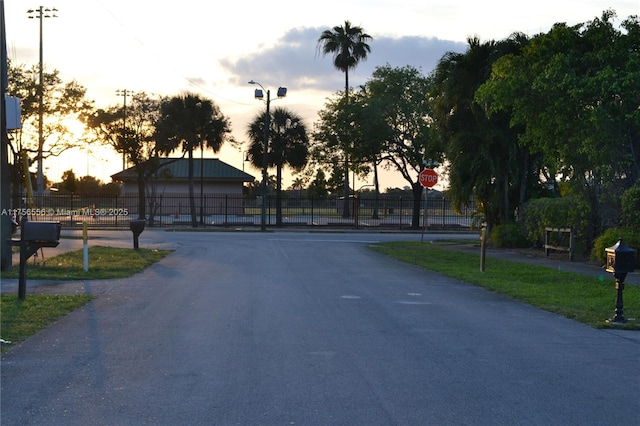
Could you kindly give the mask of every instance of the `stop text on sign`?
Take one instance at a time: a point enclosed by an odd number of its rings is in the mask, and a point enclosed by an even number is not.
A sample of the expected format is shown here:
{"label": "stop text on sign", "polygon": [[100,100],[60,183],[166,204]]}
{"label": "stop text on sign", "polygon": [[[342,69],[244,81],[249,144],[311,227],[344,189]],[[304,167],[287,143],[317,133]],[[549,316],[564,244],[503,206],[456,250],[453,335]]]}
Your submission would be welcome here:
{"label": "stop text on sign", "polygon": [[422,186],[425,187],[430,188],[437,184],[438,180],[438,176],[436,172],[434,170],[430,169],[426,169],[421,172],[419,176],[419,180]]}

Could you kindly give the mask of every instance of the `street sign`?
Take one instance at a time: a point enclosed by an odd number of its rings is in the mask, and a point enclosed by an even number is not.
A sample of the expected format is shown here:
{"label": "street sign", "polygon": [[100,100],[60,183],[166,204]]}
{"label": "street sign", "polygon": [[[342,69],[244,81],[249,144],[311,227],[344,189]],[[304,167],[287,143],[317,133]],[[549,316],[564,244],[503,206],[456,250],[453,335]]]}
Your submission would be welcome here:
{"label": "street sign", "polygon": [[430,169],[426,169],[421,172],[420,171],[419,180],[422,186],[425,187],[430,188],[437,184],[438,180],[438,176],[436,172],[434,170]]}

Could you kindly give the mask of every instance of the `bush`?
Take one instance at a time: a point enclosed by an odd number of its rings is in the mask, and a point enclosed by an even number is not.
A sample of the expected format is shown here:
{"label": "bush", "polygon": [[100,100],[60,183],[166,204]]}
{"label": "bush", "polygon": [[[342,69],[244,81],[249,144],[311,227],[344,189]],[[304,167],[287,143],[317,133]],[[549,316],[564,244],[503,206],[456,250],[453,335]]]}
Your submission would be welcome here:
{"label": "bush", "polygon": [[606,254],[605,249],[616,244],[619,238],[623,238],[625,243],[630,247],[636,250],[636,256],[635,267],[640,269],[640,228],[609,228],[595,240],[593,249],[591,255],[592,258],[597,260],[604,265],[606,261]]}
{"label": "bush", "polygon": [[491,247],[498,248],[517,248],[530,247],[531,243],[526,236],[519,224],[513,223],[508,223],[506,224],[499,225],[493,228],[490,233],[488,243]]}
{"label": "bush", "polygon": [[621,198],[621,212],[622,216],[621,218],[623,226],[629,228],[640,228],[640,184],[637,184],[624,192]]}
{"label": "bush", "polygon": [[591,245],[589,230],[589,225],[591,222],[591,209],[588,203],[576,196],[569,196],[560,198],[548,198],[532,199],[525,204],[523,208],[520,220],[526,237],[538,247],[540,247],[544,244],[545,232],[545,227],[563,228],[571,227],[574,231],[576,245],[580,247],[585,247],[586,252]]}

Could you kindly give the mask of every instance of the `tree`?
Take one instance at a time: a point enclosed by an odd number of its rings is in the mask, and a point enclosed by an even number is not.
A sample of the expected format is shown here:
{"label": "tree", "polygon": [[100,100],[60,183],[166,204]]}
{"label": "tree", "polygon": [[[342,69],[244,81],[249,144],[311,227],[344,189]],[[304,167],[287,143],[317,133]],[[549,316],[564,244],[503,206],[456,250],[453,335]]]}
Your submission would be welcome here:
{"label": "tree", "polygon": [[431,89],[432,79],[423,75],[419,69],[409,66],[395,68],[388,65],[375,69],[372,77],[365,85],[366,93],[363,93],[378,110],[375,114],[379,114],[386,124],[385,137],[380,154],[380,160],[389,164],[402,175],[411,186],[414,198],[412,217],[412,227],[416,228],[420,227],[420,202],[423,188],[419,181],[419,174],[426,159],[441,161],[442,154],[440,145],[434,129],[431,114],[431,104],[428,97]]}
{"label": "tree", "polygon": [[[349,103],[342,92],[329,99],[319,113],[319,119],[314,125],[312,156],[316,162],[324,167],[331,167],[331,180],[337,175],[341,182],[344,175],[340,159],[347,157],[351,158],[349,171],[356,173],[360,176],[367,176],[371,170],[369,164],[373,165],[376,194],[380,194],[377,182],[377,167],[380,162],[380,152],[388,134],[388,130],[382,114],[382,105],[377,99],[367,96],[365,88],[361,88],[352,95]],[[374,219],[378,211],[374,208]]]}
{"label": "tree", "polygon": [[[336,178],[338,186],[344,190],[345,178],[349,172],[349,162],[342,161],[353,156],[352,148],[357,137],[353,123],[352,112],[349,108],[343,92],[338,92],[335,96],[326,101],[323,109],[318,112],[319,118],[314,124],[312,155],[315,163],[330,171],[331,181],[330,193],[337,193],[333,184]],[[347,190],[345,200],[350,195]],[[349,212],[347,204],[346,209],[347,217]],[[347,179],[347,189],[349,188]]]}
{"label": "tree", "polygon": [[[299,171],[308,163],[309,151],[308,147],[309,141],[306,127],[300,116],[284,108],[273,108],[270,119],[269,139],[267,155],[268,166],[276,167],[276,226],[282,226],[282,173],[283,167],[287,166]],[[251,142],[248,153],[248,157],[251,164],[258,168],[262,167],[263,158],[265,112],[256,116],[248,128],[248,135]]]}
{"label": "tree", "polygon": [[62,193],[68,193],[72,194],[77,192],[78,188],[78,182],[74,172],[71,169],[66,171],[62,175],[62,181],[59,187]]}
{"label": "tree", "polygon": [[323,170],[319,168],[316,172],[315,176],[310,185],[309,190],[312,196],[319,197],[326,197],[328,192],[327,189],[327,185],[326,176]]}
{"label": "tree", "polygon": [[[358,26],[353,26],[347,19],[342,26],[336,26],[331,30],[326,30],[322,32],[318,40],[318,46],[323,55],[332,54],[335,68],[345,73],[345,98],[348,104],[349,94],[349,70],[354,69],[360,61],[366,60],[368,54],[371,50],[368,42],[372,40],[371,36],[363,32],[362,28]],[[349,179],[348,177],[349,163],[347,140],[342,140],[345,145],[344,190],[345,203],[343,209],[343,217],[349,217],[349,203],[346,202],[349,196]]]}
{"label": "tree", "polygon": [[156,124],[155,137],[159,152],[168,154],[179,149],[188,156],[188,182],[192,227],[197,227],[194,191],[194,174],[193,151],[197,146],[202,150],[208,147],[212,149],[214,153],[219,151],[230,130],[230,122],[221,112],[218,106],[211,100],[203,99],[193,94],[187,94],[163,100],[160,109],[160,116]]}
{"label": "tree", "polygon": [[[98,109],[85,119],[87,126],[93,133],[92,141],[110,145],[135,167],[138,190],[138,218],[143,220],[147,218],[146,204],[148,192],[146,185],[150,177],[155,173],[159,166],[158,157],[158,148],[154,137],[155,125],[160,113],[160,99],[151,97],[142,91],[133,95],[125,113],[123,106],[113,106],[106,109]],[[152,213],[148,224],[153,225]]]}
{"label": "tree", "polygon": [[616,14],[608,9],[601,17],[589,22],[572,26],[556,23],[549,33],[537,35],[519,54],[506,55],[495,62],[490,79],[478,90],[476,98],[487,105],[489,114],[509,113],[512,126],[521,126],[520,143],[544,158],[543,171],[550,183],[563,180],[573,192],[587,201],[594,215],[593,235],[586,235],[586,244],[595,235],[599,226],[606,223],[610,215],[605,210],[618,203],[623,192],[640,178],[640,119],[638,95],[640,91],[640,25],[637,17],[631,17],[621,23],[622,30],[614,27],[612,21]]}
{"label": "tree", "polygon": [[[70,127],[71,123],[81,119],[93,110],[93,102],[86,98],[86,88],[79,84],[74,80],[66,83],[62,81],[57,70],[43,73],[42,101],[43,109],[43,118],[42,138],[38,137],[40,96],[39,67],[35,65],[27,70],[26,65],[10,66],[8,93],[21,99],[21,109],[22,129],[17,132],[16,145],[11,147],[14,153],[14,158],[19,159],[24,151],[32,158],[36,160],[37,168],[37,193],[42,194],[44,187],[43,161],[50,157],[56,157],[69,149],[80,145],[81,139]],[[14,182],[18,182],[20,171],[16,170],[14,174]],[[20,191],[17,184],[14,188],[15,195]],[[16,161],[15,165],[21,164],[20,160]]]}
{"label": "tree", "polygon": [[497,114],[487,117],[486,104],[475,99],[477,89],[490,77],[491,67],[498,58],[508,54],[517,54],[527,42],[526,37],[517,34],[502,42],[482,42],[477,38],[468,38],[468,50],[464,53],[449,52],[439,61],[434,75],[434,85],[431,94],[433,106],[433,115],[448,163],[450,196],[457,209],[474,199],[489,227],[514,220],[514,214],[539,183],[535,158],[531,158],[528,148],[520,146],[518,136],[521,126],[513,126],[507,113]]}

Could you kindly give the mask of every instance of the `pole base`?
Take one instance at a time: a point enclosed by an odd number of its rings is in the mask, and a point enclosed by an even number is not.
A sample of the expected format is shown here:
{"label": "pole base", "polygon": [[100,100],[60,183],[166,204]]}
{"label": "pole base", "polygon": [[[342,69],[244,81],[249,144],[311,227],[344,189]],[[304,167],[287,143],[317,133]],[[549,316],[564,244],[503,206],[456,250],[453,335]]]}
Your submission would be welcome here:
{"label": "pole base", "polygon": [[617,314],[614,318],[606,320],[607,323],[611,325],[621,326],[627,323],[627,318],[626,320],[623,316],[619,316]]}

